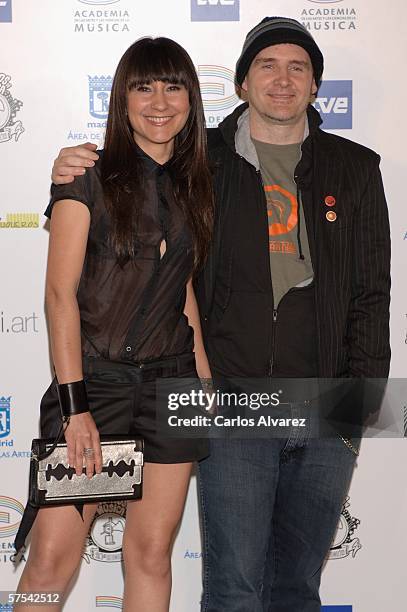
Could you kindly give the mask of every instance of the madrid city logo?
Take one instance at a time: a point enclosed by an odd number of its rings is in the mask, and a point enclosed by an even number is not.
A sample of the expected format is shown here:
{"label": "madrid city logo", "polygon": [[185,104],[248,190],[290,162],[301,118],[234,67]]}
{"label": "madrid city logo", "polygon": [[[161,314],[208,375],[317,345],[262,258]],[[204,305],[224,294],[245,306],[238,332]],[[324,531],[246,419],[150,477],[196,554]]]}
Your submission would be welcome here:
{"label": "madrid city logo", "polygon": [[125,524],[126,506],[126,502],[120,501],[115,502],[104,502],[99,505],[94,519],[91,525],[87,539],[83,556],[86,562],[90,563],[91,559],[103,562],[120,562],[122,559],[122,543]]}
{"label": "madrid city logo", "polygon": [[89,84],[89,111],[92,117],[99,119],[106,120],[108,116],[110,96],[113,80],[111,76],[88,76]]}
{"label": "madrid city logo", "polygon": [[235,73],[226,67],[214,65],[198,65],[198,73],[206,120],[207,127],[216,127],[226,114],[240,102],[235,90]]}
{"label": "madrid city logo", "polygon": [[10,412],[11,396],[7,397],[0,397],[0,439],[4,438],[10,435],[11,430],[10,423]]}
{"label": "madrid city logo", "polygon": [[67,139],[81,142],[90,141],[102,141],[104,136],[104,132],[108,115],[110,98],[113,80],[112,76],[94,76],[88,75],[88,85],[89,113],[95,120],[87,122],[86,126],[78,127],[69,131]]}
{"label": "madrid city logo", "polygon": [[17,142],[22,133],[25,131],[21,121],[15,119],[16,115],[23,105],[21,101],[11,95],[11,76],[0,72],[0,143],[9,141],[13,139]]}
{"label": "madrid city logo", "polygon": [[11,396],[7,397],[2,396],[0,399],[0,460],[7,459],[29,459],[31,455],[31,450],[19,450],[14,447],[14,439],[10,437],[12,428],[11,427]]}
{"label": "madrid city logo", "polygon": [[362,548],[362,546],[358,537],[353,537],[353,534],[360,524],[360,520],[358,518],[352,517],[348,509],[350,505],[349,501],[349,497],[347,497],[343,505],[342,511],[337,531],[329,552],[328,557],[329,560],[345,558],[351,554],[353,559],[355,557],[357,552]]}
{"label": "madrid city logo", "polygon": [[191,21],[240,21],[240,0],[191,0]]}

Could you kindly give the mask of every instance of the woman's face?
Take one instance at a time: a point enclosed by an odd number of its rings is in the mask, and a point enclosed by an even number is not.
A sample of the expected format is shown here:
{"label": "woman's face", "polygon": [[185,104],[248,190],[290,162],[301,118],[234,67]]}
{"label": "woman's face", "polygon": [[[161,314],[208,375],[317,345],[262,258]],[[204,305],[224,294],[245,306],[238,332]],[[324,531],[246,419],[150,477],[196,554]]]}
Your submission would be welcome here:
{"label": "woman's face", "polygon": [[127,96],[127,106],[128,118],[133,130],[134,140],[147,154],[160,163],[164,163],[172,156],[175,136],[182,130],[187,121],[190,110],[189,93],[183,85],[167,83],[160,81],[154,81],[149,84],[140,85],[132,89]]}

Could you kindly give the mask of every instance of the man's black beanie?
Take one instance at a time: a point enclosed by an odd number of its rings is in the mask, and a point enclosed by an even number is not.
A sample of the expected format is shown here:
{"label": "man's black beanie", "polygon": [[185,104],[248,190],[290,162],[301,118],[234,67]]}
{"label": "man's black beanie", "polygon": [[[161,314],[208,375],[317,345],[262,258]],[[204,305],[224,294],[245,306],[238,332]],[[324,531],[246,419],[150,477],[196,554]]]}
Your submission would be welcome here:
{"label": "man's black beanie", "polygon": [[236,83],[241,86],[253,60],[260,51],[269,46],[280,44],[294,44],[300,46],[309,54],[313,68],[314,76],[317,86],[319,86],[323,71],[324,65],[324,61],[323,56],[313,37],[303,25],[296,20],[284,17],[266,17],[248,33],[243,46],[242,52],[236,64]]}

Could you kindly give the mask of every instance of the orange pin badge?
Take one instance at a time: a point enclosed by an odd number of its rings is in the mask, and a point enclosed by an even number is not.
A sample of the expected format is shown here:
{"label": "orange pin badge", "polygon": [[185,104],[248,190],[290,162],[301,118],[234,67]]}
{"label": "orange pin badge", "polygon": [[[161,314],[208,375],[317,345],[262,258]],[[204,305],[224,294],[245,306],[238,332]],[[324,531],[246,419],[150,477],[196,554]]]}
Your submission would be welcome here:
{"label": "orange pin badge", "polygon": [[336,198],[335,197],[331,195],[327,195],[325,198],[325,204],[329,207],[335,206],[336,202]]}
{"label": "orange pin badge", "polygon": [[337,217],[337,214],[333,211],[329,211],[326,213],[326,217],[327,221],[332,222],[336,221]]}

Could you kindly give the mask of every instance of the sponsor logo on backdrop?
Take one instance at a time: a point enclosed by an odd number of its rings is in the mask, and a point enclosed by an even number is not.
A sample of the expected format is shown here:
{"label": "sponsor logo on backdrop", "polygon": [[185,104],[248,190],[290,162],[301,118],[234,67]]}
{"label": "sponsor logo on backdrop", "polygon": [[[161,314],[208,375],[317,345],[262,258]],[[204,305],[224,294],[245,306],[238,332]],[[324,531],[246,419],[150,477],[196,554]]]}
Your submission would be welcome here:
{"label": "sponsor logo on backdrop", "polygon": [[123,600],[121,597],[115,596],[96,596],[96,607],[101,607],[117,609],[122,609]]}
{"label": "sponsor logo on backdrop", "polygon": [[[117,33],[130,31],[130,13],[126,6],[125,0],[76,0],[77,7],[74,11],[73,17],[74,25],[74,32],[81,33]],[[110,7],[109,5],[115,5]]]}
{"label": "sponsor logo on backdrop", "polygon": [[354,558],[356,554],[362,547],[359,538],[352,536],[360,524],[360,520],[358,518],[352,517],[348,509],[350,506],[349,498],[348,496],[343,505],[342,511],[336,534],[328,555],[329,560],[346,558],[350,555]]}
{"label": "sponsor logo on backdrop", "polygon": [[184,554],[184,559],[193,559],[193,560],[202,558],[202,552],[200,551],[191,551],[187,549]]}
{"label": "sponsor logo on backdrop", "polygon": [[[11,430],[10,421],[10,410],[11,396],[7,397],[0,397],[0,440],[6,437],[10,435]],[[0,445],[2,442],[0,441]]]}
{"label": "sponsor logo on backdrop", "polygon": [[109,104],[112,85],[113,80],[111,76],[88,76],[89,84],[89,111],[92,117],[99,119],[106,120],[108,116]]}
{"label": "sponsor logo on backdrop", "polygon": [[79,0],[80,3],[91,5],[107,5],[116,3],[120,1],[121,0]]}
{"label": "sponsor logo on backdrop", "polygon": [[11,76],[0,72],[0,143],[8,142],[14,138],[16,142],[25,130],[21,121],[15,119],[17,114],[23,105],[21,101],[13,97],[10,90],[12,85]]}
{"label": "sponsor logo on backdrop", "polygon": [[12,411],[11,396],[0,396],[0,460],[9,459],[25,459],[30,458],[31,452],[27,450],[17,450],[14,446],[14,440],[11,436],[12,430],[11,409]]}
{"label": "sponsor logo on backdrop", "polygon": [[8,22],[8,23],[12,22],[12,0],[1,0],[0,3],[0,22]]}
{"label": "sponsor logo on backdrop", "polygon": [[38,325],[39,317],[35,312],[29,315],[8,315],[5,311],[0,311],[0,333],[9,334],[20,334],[39,333]]}
{"label": "sponsor logo on backdrop", "polygon": [[104,562],[121,562],[122,558],[122,543],[125,524],[126,506],[126,502],[118,501],[116,502],[104,502],[99,505],[94,519],[91,525],[87,539],[83,557],[88,564],[92,560]]}
{"label": "sponsor logo on backdrop", "polygon": [[104,131],[106,127],[108,114],[110,97],[113,79],[111,76],[92,76],[88,75],[88,96],[89,114],[94,120],[90,121],[81,129],[70,130],[67,136],[67,140],[82,141],[101,141],[104,136]]}
{"label": "sponsor logo on backdrop", "polygon": [[320,113],[323,120],[322,129],[352,129],[353,107],[353,90],[352,81],[348,80],[333,80],[331,81],[323,81],[318,91],[317,97],[314,106]]}
{"label": "sponsor logo on backdrop", "polygon": [[300,19],[305,27],[312,32],[320,30],[345,31],[352,30],[356,30],[357,18],[357,13],[355,8],[342,0],[307,0],[308,4],[303,7],[301,12]]}
{"label": "sponsor logo on backdrop", "polygon": [[240,0],[191,0],[191,21],[240,21]]}
{"label": "sponsor logo on backdrop", "polygon": [[215,127],[241,102],[236,93],[234,81],[235,73],[226,67],[214,65],[198,65],[198,71],[207,127]]}
{"label": "sponsor logo on backdrop", "polygon": [[0,215],[0,229],[35,229],[39,228],[39,213],[25,213],[19,212],[17,213],[6,213],[6,216]]}
{"label": "sponsor logo on backdrop", "polygon": [[[15,554],[14,539],[19,527],[24,510],[24,507],[21,502],[14,498],[6,496],[0,496],[0,563],[13,562]],[[24,555],[20,559],[25,560]]]}
{"label": "sponsor logo on backdrop", "polygon": [[352,605],[328,605],[326,606],[322,606],[321,608],[321,612],[352,612],[353,608]]}

